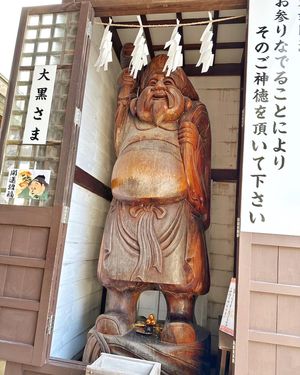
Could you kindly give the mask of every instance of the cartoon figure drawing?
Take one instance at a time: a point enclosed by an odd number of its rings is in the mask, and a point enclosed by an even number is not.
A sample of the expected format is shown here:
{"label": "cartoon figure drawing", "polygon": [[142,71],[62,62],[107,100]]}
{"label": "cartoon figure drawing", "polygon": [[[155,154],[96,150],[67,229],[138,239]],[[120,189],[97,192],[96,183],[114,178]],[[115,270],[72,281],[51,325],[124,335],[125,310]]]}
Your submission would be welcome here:
{"label": "cartoon figure drawing", "polygon": [[[41,170],[19,169],[21,170],[14,169],[14,176],[9,176],[10,182],[9,189],[14,191],[14,198],[32,199],[36,200],[45,201],[48,199],[48,189],[50,177],[50,171],[46,170]],[[15,181],[10,180],[14,177]]]}

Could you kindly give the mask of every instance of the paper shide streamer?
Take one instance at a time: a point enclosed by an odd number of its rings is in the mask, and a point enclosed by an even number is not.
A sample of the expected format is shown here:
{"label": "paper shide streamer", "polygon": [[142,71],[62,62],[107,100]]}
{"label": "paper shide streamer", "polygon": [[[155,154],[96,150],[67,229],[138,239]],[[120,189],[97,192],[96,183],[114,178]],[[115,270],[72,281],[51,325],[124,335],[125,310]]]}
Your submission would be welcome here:
{"label": "paper shide streamer", "polygon": [[94,66],[95,66],[97,71],[99,72],[101,67],[103,67],[106,72],[108,69],[108,63],[113,61],[112,60],[112,33],[109,29],[111,25],[113,19],[109,18],[109,23],[106,27],[103,34],[99,49],[99,55],[97,60]]}
{"label": "paper shide streamer", "polygon": [[178,19],[176,20],[177,24],[172,33],[171,37],[169,41],[165,43],[164,49],[169,48],[167,54],[168,58],[163,69],[164,72],[167,71],[166,76],[169,76],[171,72],[175,71],[177,67],[181,67],[183,64],[182,46],[180,44],[181,36],[178,31],[179,25],[179,21]]}
{"label": "paper shide streamer", "polygon": [[140,27],[138,33],[134,42],[134,48],[131,55],[132,57],[129,67],[130,74],[132,75],[134,79],[136,78],[138,73],[143,67],[144,66],[148,64],[148,60],[147,58],[149,54],[149,53],[145,37],[144,36],[144,32],[142,23],[141,18],[140,16],[137,16],[138,21],[140,25]]}
{"label": "paper shide streamer", "polygon": [[212,36],[213,38],[212,23],[212,13],[208,12],[210,22],[209,22],[202,35],[200,39],[201,44],[200,51],[200,57],[195,67],[199,67],[202,63],[202,67],[201,72],[203,73],[207,72],[209,68],[213,65],[214,58],[214,54],[212,53],[213,45]]}
{"label": "paper shide streamer", "polygon": [[[196,22],[181,24],[177,18],[176,20],[176,25],[173,30],[170,40],[165,43],[164,49],[168,49],[167,55],[168,57],[163,70],[166,74],[168,76],[179,67],[183,66],[183,61],[182,46],[180,45],[181,37],[180,33],[178,31],[179,27],[186,26],[194,26],[204,23],[202,22]],[[137,16],[139,24],[139,30],[134,42],[134,48],[131,55],[131,61],[129,65],[129,71],[135,80],[138,73],[144,66],[148,64],[148,59],[149,53],[144,32],[144,28],[140,16]],[[201,44],[200,51],[200,57],[195,67],[200,67],[202,64],[201,72],[204,73],[213,65],[214,58],[213,49],[213,22],[212,13],[208,11],[209,21],[200,39]],[[108,63],[112,61],[112,32],[109,30],[111,26],[120,26],[119,24],[112,24],[112,19],[110,17],[109,22],[106,27],[99,48],[99,56],[95,64],[97,71],[103,66],[105,71],[108,69]],[[171,25],[147,25],[147,27],[168,27]],[[243,16],[235,16],[219,20],[222,21],[227,19],[238,18]],[[121,25],[121,26],[132,27],[136,27],[136,25]]]}

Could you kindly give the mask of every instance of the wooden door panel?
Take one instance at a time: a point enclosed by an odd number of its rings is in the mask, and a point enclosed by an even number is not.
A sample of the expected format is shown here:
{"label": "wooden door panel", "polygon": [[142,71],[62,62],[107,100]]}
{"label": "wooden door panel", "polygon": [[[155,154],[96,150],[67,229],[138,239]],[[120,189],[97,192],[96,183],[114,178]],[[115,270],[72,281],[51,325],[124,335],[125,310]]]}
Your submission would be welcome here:
{"label": "wooden door panel", "polygon": [[[55,272],[55,264],[60,261],[55,258],[60,255],[57,247],[59,247],[61,228],[61,207],[49,208],[17,207],[11,205],[10,210],[16,214],[20,225],[13,225],[15,216],[11,215],[6,224],[0,224],[1,241],[0,246],[0,266],[1,270],[0,285],[0,357],[9,361],[18,359],[21,363],[39,364],[44,362],[46,353],[46,345],[49,337],[47,331],[47,323],[51,301],[50,291]],[[0,216],[5,217],[2,213],[7,211],[8,206],[0,206]],[[29,208],[28,218],[26,215]]]}
{"label": "wooden door panel", "polygon": [[235,369],[236,374],[270,375],[276,373],[294,375],[299,373],[300,322],[299,324],[300,304],[299,257],[300,251],[300,237],[248,233],[242,232],[240,238],[237,310]]}
{"label": "wooden door panel", "polygon": [[34,345],[35,330],[37,322],[38,311],[32,311],[17,309],[5,308],[1,308],[0,315],[0,324],[1,326],[0,339],[12,342],[21,343],[30,345]]}
{"label": "wooden door panel", "polygon": [[83,363],[75,361],[57,360],[50,359],[48,363],[41,367],[37,367],[25,365],[9,362],[6,364],[5,375],[84,375],[86,366]]}
{"label": "wooden door panel", "polygon": [[[10,361],[39,366],[43,365],[47,359],[51,337],[59,278],[67,223],[64,210],[69,204],[72,189],[79,129],[75,122],[76,108],[81,108],[89,43],[88,24],[93,12],[89,2],[83,2],[28,8],[24,8],[22,12],[11,77],[1,138],[0,211],[0,358]],[[34,65],[57,64],[57,71],[46,145],[24,146],[22,142]],[[27,169],[44,169],[51,170],[48,201],[44,202],[31,199],[21,199],[10,198],[5,202],[5,190],[9,168],[23,168],[25,164]],[[20,366],[14,365],[12,375]],[[32,49],[27,48],[30,43]]]}

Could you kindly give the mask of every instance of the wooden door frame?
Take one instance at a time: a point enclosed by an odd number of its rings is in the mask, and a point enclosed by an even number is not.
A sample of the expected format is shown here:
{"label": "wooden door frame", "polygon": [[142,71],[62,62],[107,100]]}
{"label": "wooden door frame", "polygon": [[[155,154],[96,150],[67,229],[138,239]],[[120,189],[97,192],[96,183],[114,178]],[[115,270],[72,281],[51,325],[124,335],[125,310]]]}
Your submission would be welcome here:
{"label": "wooden door frame", "polygon": [[[151,0],[146,3],[142,0],[111,0],[108,2],[105,0],[90,0],[93,6],[96,16],[123,15],[140,14],[193,11],[220,10],[242,9],[247,7],[247,0],[190,0],[183,2],[180,0]],[[50,345],[47,346],[47,357],[45,365],[39,368],[34,366],[24,365],[11,362],[7,362],[5,375],[23,375],[23,371],[40,371],[35,374],[62,375],[79,375],[84,374],[85,366],[82,362],[76,361],[49,358]],[[75,164],[74,158],[70,163],[62,163],[59,172],[61,176],[74,176]],[[72,187],[66,190],[61,186],[55,198],[55,202],[68,202],[71,196]],[[53,288],[51,297],[53,310],[55,310],[56,304],[55,290],[57,291],[59,280],[58,276],[55,289]],[[62,4],[69,6],[77,2],[83,2],[86,0],[62,0]],[[11,80],[16,80],[17,70],[17,64],[14,59]],[[14,92],[8,92],[7,106],[11,106]],[[21,49],[22,45],[22,36],[18,36],[19,44],[15,47]],[[77,68],[77,73],[82,69],[81,62],[78,61]],[[68,104],[70,109],[71,101],[76,99],[73,96]],[[62,155],[64,160],[68,160],[66,154]],[[83,98],[84,86],[80,90]],[[66,114],[70,117],[70,112]]]}
{"label": "wooden door frame", "polygon": [[[22,225],[28,226],[28,214],[32,217],[31,221],[33,226],[50,228],[50,234],[47,245],[47,256],[43,262],[44,273],[40,301],[34,304],[25,300],[18,301],[18,305],[7,297],[3,303],[6,307],[29,309],[38,312],[37,324],[33,344],[29,345],[10,342],[3,340],[1,356],[9,361],[20,358],[23,362],[39,365],[49,361],[49,355],[52,335],[48,334],[47,324],[49,317],[55,312],[63,251],[67,225],[62,219],[63,208],[69,206],[73,186],[79,131],[79,127],[74,122],[74,116],[75,108],[82,108],[84,88],[86,80],[87,61],[89,54],[89,37],[87,32],[87,24],[92,18],[93,9],[89,1],[80,3],[74,3],[23,8],[19,28],[7,98],[1,141],[1,152],[3,156],[6,136],[12,111],[15,91],[19,69],[19,65],[28,16],[32,14],[37,15],[49,12],[55,13],[79,11],[79,15],[75,48],[75,52],[73,60],[69,88],[59,164],[57,176],[57,183],[53,206],[49,207],[40,207],[1,205],[1,218],[0,223],[6,225]],[[11,375],[17,373],[17,369],[27,365],[19,365],[8,361],[6,373]],[[8,259],[8,265],[14,264],[15,259]],[[58,367],[56,360],[51,368]],[[6,306],[8,301],[11,305]],[[15,369],[10,371],[10,367]]]}

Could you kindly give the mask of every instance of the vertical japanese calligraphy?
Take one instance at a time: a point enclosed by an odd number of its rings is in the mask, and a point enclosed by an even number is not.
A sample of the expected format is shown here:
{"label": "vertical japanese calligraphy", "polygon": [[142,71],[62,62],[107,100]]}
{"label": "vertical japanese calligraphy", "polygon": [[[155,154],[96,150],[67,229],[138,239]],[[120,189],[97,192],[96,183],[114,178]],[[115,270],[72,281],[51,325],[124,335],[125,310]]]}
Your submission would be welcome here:
{"label": "vertical japanese calligraphy", "polygon": [[298,124],[298,109],[299,105],[295,99],[298,95],[298,91],[300,55],[300,0],[250,0],[249,17],[246,102],[242,195],[242,207],[241,230],[253,232],[300,235],[300,180],[298,171],[300,159],[299,147],[300,131]]}
{"label": "vertical japanese calligraphy", "polygon": [[234,336],[234,328],[235,310],[236,288],[236,280],[235,278],[231,278],[231,280],[227,295],[226,301],[223,312],[220,326],[219,330],[224,332],[232,336]]}
{"label": "vertical japanese calligraphy", "polygon": [[57,65],[46,65],[44,66],[35,66],[34,70],[29,102],[25,126],[23,138],[23,144],[46,144],[47,133],[51,108]]}

